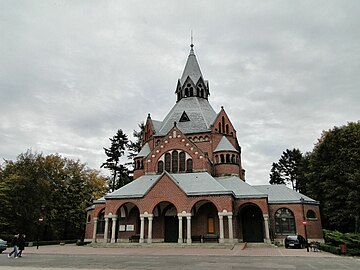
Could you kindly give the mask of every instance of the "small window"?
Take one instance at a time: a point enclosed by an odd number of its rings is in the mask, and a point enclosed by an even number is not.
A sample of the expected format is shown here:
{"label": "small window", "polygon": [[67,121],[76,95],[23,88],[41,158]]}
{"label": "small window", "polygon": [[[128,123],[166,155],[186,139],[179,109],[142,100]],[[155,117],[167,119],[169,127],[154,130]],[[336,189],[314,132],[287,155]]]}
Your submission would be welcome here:
{"label": "small window", "polygon": [[220,157],[220,163],[225,163],[225,158],[223,154],[221,154]]}
{"label": "small window", "polygon": [[163,161],[158,161],[158,166],[157,171],[159,174],[163,172],[164,168],[164,164]]}
{"label": "small window", "polygon": [[185,172],[185,152],[180,152],[179,156],[180,160],[180,166],[179,171],[181,172]]}
{"label": "small window", "polygon": [[226,154],[226,163],[230,163],[230,154]]}
{"label": "small window", "polygon": [[307,219],[316,219],[316,213],[312,210],[308,210],[306,216]]}
{"label": "small window", "polygon": [[178,153],[177,151],[173,151],[172,154],[172,171],[173,173],[177,173],[178,171]]}
{"label": "small window", "polygon": [[187,172],[192,172],[193,170],[193,163],[192,159],[188,159],[187,162]]}
{"label": "small window", "polygon": [[88,215],[87,222],[90,223],[91,221],[91,215]]}

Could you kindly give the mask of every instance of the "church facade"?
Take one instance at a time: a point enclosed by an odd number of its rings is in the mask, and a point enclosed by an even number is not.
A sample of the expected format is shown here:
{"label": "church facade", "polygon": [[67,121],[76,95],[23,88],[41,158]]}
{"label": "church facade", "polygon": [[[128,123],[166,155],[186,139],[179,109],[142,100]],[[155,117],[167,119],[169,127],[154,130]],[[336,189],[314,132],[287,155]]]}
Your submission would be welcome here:
{"label": "church facade", "polygon": [[300,234],[312,241],[323,241],[322,229],[318,202],[283,185],[267,185],[251,186],[245,180],[245,171],[242,166],[241,151],[236,132],[223,106],[217,114],[209,102],[209,83],[202,75],[192,44],[182,77],[178,80],[175,92],[177,102],[162,121],[154,120],[148,115],[145,126],[142,149],[134,159],[134,180],[130,183],[94,202],[94,206],[87,208],[87,216],[85,240],[95,242],[127,242],[137,241],[141,243],[164,242],[190,243],[197,242],[214,242],[225,243],[248,242],[282,242],[287,234]]}

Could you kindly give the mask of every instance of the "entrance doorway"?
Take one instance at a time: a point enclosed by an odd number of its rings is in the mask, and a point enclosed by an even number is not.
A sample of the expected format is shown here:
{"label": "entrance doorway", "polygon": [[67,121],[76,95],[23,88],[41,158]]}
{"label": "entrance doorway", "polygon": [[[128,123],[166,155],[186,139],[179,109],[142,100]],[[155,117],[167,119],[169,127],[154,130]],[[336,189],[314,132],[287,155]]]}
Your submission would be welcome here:
{"label": "entrance doorway", "polygon": [[263,232],[263,218],[261,209],[257,206],[253,205],[246,205],[241,211],[242,226],[243,236],[243,241],[246,242],[262,242],[264,241]]}
{"label": "entrance doorway", "polygon": [[167,242],[177,242],[179,234],[178,233],[178,217],[176,216],[165,216],[165,237],[164,241]]}

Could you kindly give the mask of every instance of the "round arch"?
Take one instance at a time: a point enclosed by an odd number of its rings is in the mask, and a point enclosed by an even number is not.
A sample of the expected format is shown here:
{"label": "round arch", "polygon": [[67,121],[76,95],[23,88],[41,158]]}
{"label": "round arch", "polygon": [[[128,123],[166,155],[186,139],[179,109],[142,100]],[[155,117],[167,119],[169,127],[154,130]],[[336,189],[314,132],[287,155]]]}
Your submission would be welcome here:
{"label": "round arch", "polygon": [[124,203],[117,208],[116,214],[118,217],[116,223],[115,230],[116,228],[115,239],[118,240],[127,242],[129,238],[133,235],[140,234],[140,212],[138,206],[133,203],[129,202],[125,203]]}
{"label": "round arch", "polygon": [[153,217],[153,228],[154,226],[153,234],[153,238],[162,239],[166,242],[177,242],[179,234],[178,229],[178,211],[175,205],[168,201],[161,201],[155,205],[152,211]]}
{"label": "round arch", "polygon": [[219,211],[215,203],[209,200],[198,200],[193,206],[191,210],[192,220],[192,235],[196,236],[215,235],[219,236],[220,231],[219,230],[219,220],[218,213]]}
{"label": "round arch", "polygon": [[264,223],[263,214],[261,208],[257,205],[253,203],[248,203],[243,205],[242,205],[239,211],[240,213],[239,217],[240,219],[238,222],[240,223],[242,230],[242,237],[244,242],[264,242]]}

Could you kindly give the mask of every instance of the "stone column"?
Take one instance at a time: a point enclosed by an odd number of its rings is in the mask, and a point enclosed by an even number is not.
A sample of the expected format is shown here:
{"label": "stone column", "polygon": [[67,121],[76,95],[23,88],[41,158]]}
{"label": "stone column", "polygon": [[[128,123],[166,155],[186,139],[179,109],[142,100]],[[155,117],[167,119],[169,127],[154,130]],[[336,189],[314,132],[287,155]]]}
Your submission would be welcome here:
{"label": "stone column", "polygon": [[178,226],[179,234],[178,232],[179,237],[178,239],[178,243],[183,243],[183,237],[182,232],[183,234],[182,223],[182,218],[183,218],[180,212],[178,215]]}
{"label": "stone column", "polygon": [[224,243],[224,229],[223,218],[223,214],[222,216],[219,212],[219,222],[220,232],[220,236],[219,243]]}
{"label": "stone column", "polygon": [[144,243],[144,219],[143,215],[140,215],[141,224],[140,227],[140,236],[139,243]]}
{"label": "stone column", "polygon": [[96,241],[97,226],[97,222],[98,218],[96,217],[94,217],[93,220],[93,233],[92,242],[95,243]]}
{"label": "stone column", "polygon": [[190,214],[186,216],[187,220],[187,244],[191,244],[192,240],[191,239],[191,214]]}
{"label": "stone column", "polygon": [[147,243],[152,243],[152,225],[153,217],[152,215],[150,216],[149,214],[148,219],[148,236]]}
{"label": "stone column", "polygon": [[111,239],[111,243],[115,243],[116,227],[117,216],[113,216],[112,219],[112,228]]}
{"label": "stone column", "polygon": [[104,242],[107,243],[108,239],[109,219],[108,217],[105,217],[105,222],[104,237]]}
{"label": "stone column", "polygon": [[228,223],[229,239],[229,243],[233,243],[233,227],[232,214],[228,215]]}
{"label": "stone column", "polygon": [[270,240],[269,225],[269,221],[268,214],[264,214],[263,216],[264,220],[265,230],[265,238],[266,236],[265,242],[269,243],[271,242]]}

